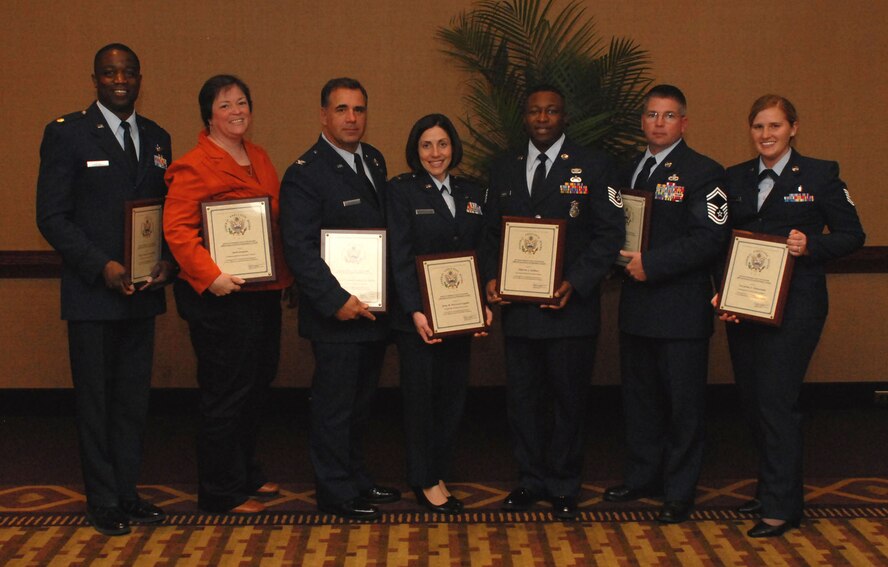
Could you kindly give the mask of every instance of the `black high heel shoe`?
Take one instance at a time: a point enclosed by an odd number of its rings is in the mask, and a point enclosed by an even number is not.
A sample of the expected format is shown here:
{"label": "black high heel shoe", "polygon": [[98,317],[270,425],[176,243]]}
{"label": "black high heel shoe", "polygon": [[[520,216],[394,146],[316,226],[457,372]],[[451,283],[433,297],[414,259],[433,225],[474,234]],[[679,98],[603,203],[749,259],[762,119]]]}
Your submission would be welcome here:
{"label": "black high heel shoe", "polygon": [[463,507],[461,502],[454,497],[448,497],[447,501],[440,505],[432,504],[425,495],[422,488],[417,487],[413,487],[413,491],[415,495],[418,504],[430,511],[443,514],[458,514],[462,512]]}

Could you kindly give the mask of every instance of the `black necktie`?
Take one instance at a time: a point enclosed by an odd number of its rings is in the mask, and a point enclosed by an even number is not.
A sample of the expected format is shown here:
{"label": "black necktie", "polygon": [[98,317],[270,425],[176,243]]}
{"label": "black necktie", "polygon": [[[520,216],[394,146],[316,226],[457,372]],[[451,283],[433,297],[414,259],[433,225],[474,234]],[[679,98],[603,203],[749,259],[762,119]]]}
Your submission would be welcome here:
{"label": "black necktie", "polygon": [[776,182],[778,177],[775,171],[771,169],[763,169],[759,174],[758,181],[759,179],[759,183],[767,177],[769,177]]}
{"label": "black necktie", "polygon": [[546,154],[542,153],[538,156],[539,163],[533,175],[530,194],[532,195],[536,194],[540,190],[541,190],[546,178],[546,162],[547,158]]}
{"label": "black necktie", "polygon": [[638,175],[635,180],[633,185],[633,189],[643,189],[650,175],[652,169],[656,163],[656,158],[652,156],[647,159]]}
{"label": "black necktie", "polygon": [[441,193],[442,197],[445,202],[452,216],[455,217],[455,203],[452,198],[450,199],[447,198],[448,195],[451,195],[449,190],[446,185],[441,185]]}
{"label": "black necktie", "polygon": [[124,121],[120,123],[124,130],[124,150],[128,157],[130,163],[132,176],[135,178],[135,174],[138,168],[138,158],[136,152],[135,147],[130,128],[131,126],[128,122]]}
{"label": "black necktie", "polygon": [[371,191],[375,193],[375,188],[367,174],[364,168],[362,160],[359,154],[355,153],[354,158],[356,172],[364,181],[367,186]]}

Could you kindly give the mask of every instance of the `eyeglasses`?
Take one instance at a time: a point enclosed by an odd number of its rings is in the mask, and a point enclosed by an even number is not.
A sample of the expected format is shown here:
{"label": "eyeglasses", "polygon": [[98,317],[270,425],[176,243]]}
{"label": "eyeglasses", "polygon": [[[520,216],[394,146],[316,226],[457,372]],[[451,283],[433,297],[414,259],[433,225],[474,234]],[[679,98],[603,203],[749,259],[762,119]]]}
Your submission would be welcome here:
{"label": "eyeglasses", "polygon": [[655,122],[662,116],[663,120],[668,123],[673,123],[679,120],[682,116],[678,113],[670,111],[663,113],[662,114],[656,111],[649,111],[643,114],[644,119],[649,122]]}

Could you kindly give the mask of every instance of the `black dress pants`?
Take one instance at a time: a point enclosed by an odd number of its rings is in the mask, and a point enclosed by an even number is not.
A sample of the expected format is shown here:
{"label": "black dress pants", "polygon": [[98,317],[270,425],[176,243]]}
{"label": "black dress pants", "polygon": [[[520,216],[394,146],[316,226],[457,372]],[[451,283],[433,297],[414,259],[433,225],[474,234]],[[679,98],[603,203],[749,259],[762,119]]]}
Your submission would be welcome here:
{"label": "black dress pants", "polygon": [[580,493],[583,458],[584,429],[587,395],[594,364],[597,336],[564,338],[536,339],[505,337],[505,347],[507,370],[507,407],[514,454],[519,466],[520,485],[539,495],[562,496],[576,496]]}
{"label": "black dress pants", "polygon": [[799,403],[801,388],[809,363],[817,345],[825,322],[825,318],[804,318],[800,319],[785,319],[781,327],[777,328],[745,322],[727,325],[727,335],[735,378],[746,418],[750,426],[759,457],[758,482],[756,496],[762,503],[762,517],[792,521],[801,518],[804,504],[803,471],[803,445],[802,414]]}
{"label": "black dress pants", "polygon": [[447,478],[452,457],[455,437],[463,414],[469,375],[471,337],[467,336],[448,338],[441,343],[431,345],[425,344],[416,332],[397,332],[396,339],[400,361],[400,381],[404,402],[405,431],[407,443],[407,481],[410,486],[424,488],[430,487]]}
{"label": "black dress pants", "polygon": [[628,459],[624,484],[636,489],[654,489],[663,488],[666,501],[693,502],[702,465],[705,434],[705,391],[708,369],[709,339],[667,339],[644,337],[621,333],[620,342],[623,406],[626,424]]}
{"label": "black dress pants", "polygon": [[313,341],[312,346],[316,364],[311,389],[311,413],[310,454],[316,477],[317,501],[320,506],[334,506],[352,499],[374,485],[365,465],[362,444],[386,349],[386,341],[351,343],[329,343]]}
{"label": "black dress pants", "polygon": [[140,468],[143,439],[149,401],[154,339],[155,318],[151,317],[114,321],[68,321],[69,352],[76,402],[81,465],[88,504],[92,506],[114,507],[122,500],[134,500],[138,498],[136,487]]}
{"label": "black dress pants", "polygon": [[184,282],[177,282],[176,298],[180,311],[189,323],[190,336],[197,358],[197,378],[200,391],[199,407],[201,419],[197,442],[199,487],[198,492],[198,507],[210,512],[225,512],[245,502],[253,492],[267,481],[255,456],[260,417],[264,411],[268,388],[276,376],[280,353],[281,320],[280,291],[237,292],[220,298],[207,294],[199,296]]}

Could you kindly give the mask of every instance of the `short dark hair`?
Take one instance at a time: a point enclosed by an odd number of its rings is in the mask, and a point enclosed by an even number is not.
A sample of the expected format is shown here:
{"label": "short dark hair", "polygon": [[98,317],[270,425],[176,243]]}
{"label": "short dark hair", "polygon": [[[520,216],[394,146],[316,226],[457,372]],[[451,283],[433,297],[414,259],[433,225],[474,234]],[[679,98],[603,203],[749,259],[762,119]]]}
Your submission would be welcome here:
{"label": "short dark hair", "polygon": [[788,122],[792,125],[798,122],[798,114],[793,104],[786,98],[780,95],[768,94],[760,97],[753,103],[748,118],[749,125],[752,126],[755,116],[760,112],[768,108],[777,107],[783,111]]}
{"label": "short dark hair", "polygon": [[137,69],[140,69],[140,62],[138,56],[131,48],[124,44],[120,43],[110,43],[100,48],[96,53],[94,57],[94,71],[98,70],[98,67],[100,59],[105,52],[112,50],[119,50],[131,54],[135,61]]}
{"label": "short dark hair", "polygon": [[463,154],[462,144],[457,132],[451,121],[444,114],[429,114],[419,119],[413,126],[408,137],[405,150],[406,160],[413,173],[420,173],[424,171],[419,155],[418,147],[420,138],[425,131],[436,126],[444,129],[450,139],[452,151],[450,169],[457,167],[461,161]]}
{"label": "short dark hair", "polygon": [[566,99],[564,93],[558,88],[551,84],[543,83],[541,84],[537,84],[528,89],[525,93],[522,102],[522,107],[526,107],[529,100],[532,95],[541,92],[551,92],[556,94],[560,97],[562,104],[566,105]]}
{"label": "short dark hair", "polygon": [[209,129],[209,121],[212,116],[212,109],[213,103],[220,92],[230,86],[235,85],[241,89],[246,97],[250,111],[254,110],[249,88],[242,80],[235,76],[222,74],[224,75],[216,75],[210,78],[204,83],[199,92],[198,99],[200,109],[201,117],[206,128]]}
{"label": "short dark hair", "polygon": [[661,84],[653,87],[647,92],[642,101],[641,111],[644,112],[647,107],[648,103],[651,98],[665,98],[672,99],[679,103],[680,107],[680,115],[685,116],[687,109],[687,104],[686,99],[682,91],[677,87],[667,84]]}
{"label": "short dark hair", "polygon": [[368,101],[368,97],[367,92],[358,80],[346,77],[330,79],[323,87],[321,91],[321,107],[326,107],[329,100],[329,96],[334,90],[342,88],[353,90],[360,90],[365,100],[365,105]]}

